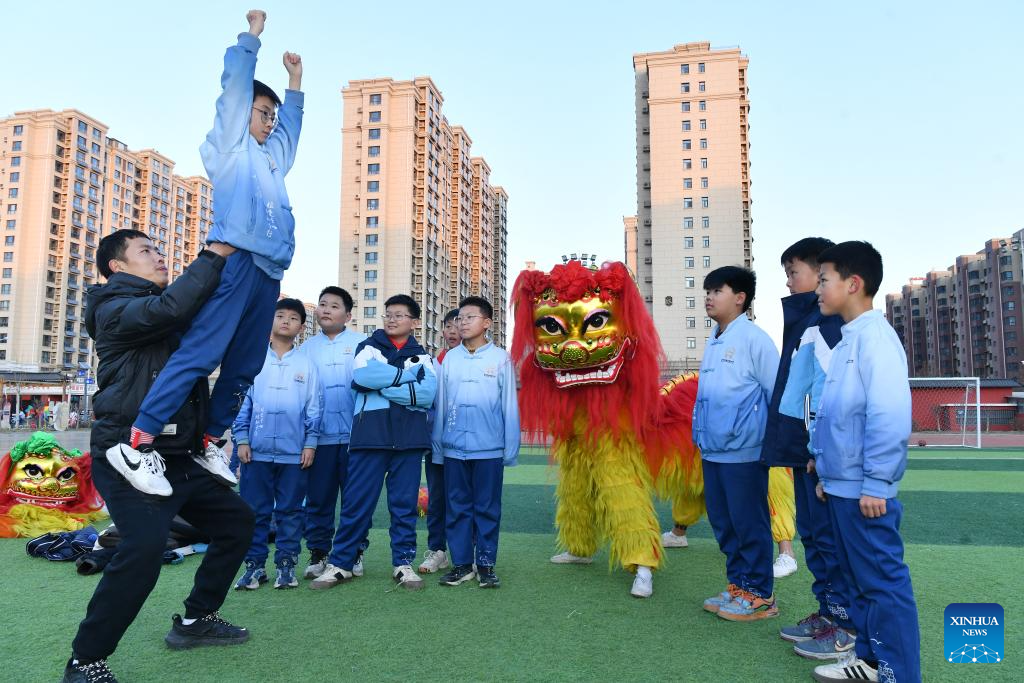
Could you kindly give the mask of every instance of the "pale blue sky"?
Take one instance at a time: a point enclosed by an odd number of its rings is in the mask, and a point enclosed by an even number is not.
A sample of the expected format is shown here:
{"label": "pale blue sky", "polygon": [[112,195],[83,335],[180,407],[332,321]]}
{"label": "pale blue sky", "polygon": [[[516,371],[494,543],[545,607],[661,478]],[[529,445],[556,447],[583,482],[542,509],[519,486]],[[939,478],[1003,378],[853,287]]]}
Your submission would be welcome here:
{"label": "pale blue sky", "polygon": [[[341,103],[340,89],[352,78],[431,76],[443,92],[447,119],[466,128],[493,170],[492,181],[510,192],[510,277],[529,259],[547,268],[569,251],[595,251],[603,258],[622,258],[621,216],[636,212],[632,53],[670,49],[676,43],[706,40],[717,46],[739,45],[750,60],[752,190],[759,321],[778,339],[781,319],[776,302],[785,292],[778,256],[789,243],[811,234],[873,241],[886,259],[882,293],[982,246],[983,239],[1020,229],[1024,147],[1019,46],[1024,4],[1012,2],[741,3],[705,2],[352,3],[271,2],[257,76],[280,91],[287,82],[280,55],[287,49],[304,55],[306,114],[298,161],[287,182],[298,222],[296,258],[283,286],[291,295],[309,299],[337,277]],[[246,26],[244,4],[183,1],[172,3],[23,2],[3,8],[4,39],[0,115],[23,109],[76,107],[98,118],[132,148],[155,147],[175,160],[178,174],[203,173],[197,148],[211,125],[223,51]]]}

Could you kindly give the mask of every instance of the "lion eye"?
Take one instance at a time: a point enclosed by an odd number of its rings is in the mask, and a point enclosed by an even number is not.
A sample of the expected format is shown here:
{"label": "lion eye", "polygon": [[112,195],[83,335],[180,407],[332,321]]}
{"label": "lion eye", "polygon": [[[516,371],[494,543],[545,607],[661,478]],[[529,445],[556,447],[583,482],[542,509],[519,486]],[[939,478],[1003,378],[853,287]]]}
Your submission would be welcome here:
{"label": "lion eye", "polygon": [[42,477],[43,473],[42,468],[35,464],[29,464],[25,466],[24,471],[28,476],[35,478]]}
{"label": "lion eye", "polygon": [[599,330],[603,328],[609,323],[611,316],[607,311],[597,311],[588,316],[584,322],[583,327],[583,332],[590,330]]}
{"label": "lion eye", "polygon": [[535,326],[536,326],[542,329],[548,334],[554,335],[559,334],[566,335],[566,331],[562,325],[554,317],[547,316],[536,321]]}
{"label": "lion eye", "polygon": [[64,469],[59,472],[56,478],[60,481],[68,481],[74,478],[76,473],[74,469],[69,467]]}

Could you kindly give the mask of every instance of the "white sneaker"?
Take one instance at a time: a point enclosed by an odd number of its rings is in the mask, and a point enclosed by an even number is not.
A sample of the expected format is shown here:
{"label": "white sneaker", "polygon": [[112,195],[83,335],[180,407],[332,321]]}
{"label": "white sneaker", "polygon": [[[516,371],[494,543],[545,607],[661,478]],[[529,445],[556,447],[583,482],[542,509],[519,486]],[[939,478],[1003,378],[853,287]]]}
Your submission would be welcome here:
{"label": "white sneaker", "polygon": [[448,568],[450,564],[445,550],[427,550],[425,554],[425,558],[418,568],[418,573],[434,573],[440,570]]}
{"label": "white sneaker", "polygon": [[550,562],[557,564],[591,564],[594,559],[591,557],[587,557],[577,556],[567,551],[550,558]]}
{"label": "white sneaker", "polygon": [[322,573],[309,584],[311,589],[315,590],[319,590],[332,588],[353,578],[353,572],[342,569],[331,564],[327,564]]}
{"label": "white sneaker", "polygon": [[328,565],[328,555],[322,551],[313,549],[310,553],[310,561],[304,571],[303,578],[308,580],[317,578],[321,575]]}
{"label": "white sneaker", "polygon": [[234,486],[238,484],[238,480],[234,473],[230,470],[229,464],[230,460],[225,451],[215,443],[211,442],[206,447],[204,453],[200,454],[196,454],[192,456],[193,460],[209,472],[216,478],[223,483],[229,486]]}
{"label": "white sneaker", "polygon": [[167,497],[173,494],[173,490],[169,482],[164,475],[165,467],[164,459],[157,451],[150,449],[142,451],[137,450],[126,444],[120,443],[107,449],[106,454],[107,461],[135,488],[140,491],[148,494]]}
{"label": "white sneaker", "polygon": [[798,570],[798,565],[795,558],[785,553],[780,553],[775,561],[773,565],[773,572],[774,578],[782,578],[790,575],[794,573]]}
{"label": "white sneaker", "polygon": [[393,575],[393,580],[404,588],[411,590],[420,590],[424,588],[424,581],[413,569],[410,565],[402,565],[394,568]]}
{"label": "white sneaker", "polygon": [[664,532],[661,536],[661,545],[665,548],[683,548],[688,547],[688,540],[686,535],[679,536],[671,530]]}
{"label": "white sneaker", "polygon": [[353,565],[352,574],[356,577],[362,577],[364,574],[364,562],[363,553],[359,553]]}
{"label": "white sneaker", "polygon": [[653,578],[649,567],[638,567],[637,574],[632,585],[630,593],[633,597],[640,598],[647,598],[651,596],[653,592]]}
{"label": "white sneaker", "polygon": [[814,668],[813,675],[814,679],[822,683],[829,683],[835,681],[847,681],[851,680],[870,681],[879,682],[877,669],[871,667],[864,660],[857,658],[854,653],[850,653],[837,663],[818,666]]}

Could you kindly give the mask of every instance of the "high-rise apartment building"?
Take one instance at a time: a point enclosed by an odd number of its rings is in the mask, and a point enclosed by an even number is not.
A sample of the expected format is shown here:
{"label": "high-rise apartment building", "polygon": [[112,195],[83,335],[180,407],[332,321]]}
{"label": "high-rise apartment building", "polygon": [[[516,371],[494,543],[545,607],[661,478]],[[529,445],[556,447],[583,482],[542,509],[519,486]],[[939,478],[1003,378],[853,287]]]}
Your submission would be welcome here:
{"label": "high-rise apartment building", "polygon": [[84,325],[85,288],[97,281],[96,250],[100,237],[122,227],[143,230],[164,250],[172,277],[180,273],[196,254],[212,223],[212,185],[203,177],[182,178],[173,174],[174,162],[152,149],[132,151],[123,143],[109,136],[106,125],[75,109],[21,111],[0,120],[0,208],[4,221],[4,245],[0,275],[0,367],[40,373],[88,368],[93,347]]}
{"label": "high-rise apartment building", "polygon": [[509,329],[507,252],[508,230],[508,195],[501,186],[492,186],[493,195],[491,228],[492,234],[492,264],[491,301],[494,309],[493,322],[491,330],[493,340],[496,345],[503,348],[507,346]]}
{"label": "high-rise apartment building", "polygon": [[624,240],[625,263],[631,274],[636,278],[638,271],[638,241],[637,218],[636,214],[629,216],[623,216]]}
{"label": "high-rise apartment building", "polygon": [[901,292],[886,295],[886,315],[902,340],[906,352],[910,377],[967,377],[1024,379],[1022,364],[1024,358],[1024,321],[1021,310],[1024,299],[1024,265],[1022,261],[1023,230],[1008,238],[994,238],[986,241],[983,249],[974,254],[958,256],[947,270],[929,272],[925,277],[912,278]]}
{"label": "high-rise apartment building", "polygon": [[712,322],[704,313],[702,283],[707,272],[725,265],[751,266],[750,178],[747,69],[749,60],[737,48],[713,50],[707,42],[676,45],[672,50],[634,55],[637,169],[637,282],[663,341],[671,372],[699,365]]}
{"label": "high-rise apartment building", "polygon": [[506,218],[508,195],[490,186],[490,167],[483,158],[472,156],[472,140],[463,127],[450,125],[442,112],[443,96],[430,78],[420,77],[410,81],[395,81],[388,78],[351,81],[343,91],[342,168],[339,282],[355,298],[352,325],[368,334],[379,326],[387,297],[407,292],[422,306],[421,327],[416,335],[428,350],[443,348],[441,334],[444,314],[465,296],[481,293],[504,311],[507,301],[498,299],[494,272],[506,272],[505,264],[495,262],[496,255],[506,253],[507,222],[502,224],[501,244],[495,244],[495,203],[501,203],[501,220]]}

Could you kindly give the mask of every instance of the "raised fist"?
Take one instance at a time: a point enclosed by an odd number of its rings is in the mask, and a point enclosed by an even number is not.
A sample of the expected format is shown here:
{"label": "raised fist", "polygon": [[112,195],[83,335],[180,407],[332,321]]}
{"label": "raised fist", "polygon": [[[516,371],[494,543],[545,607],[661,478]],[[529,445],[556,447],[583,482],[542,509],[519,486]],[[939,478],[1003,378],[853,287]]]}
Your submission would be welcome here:
{"label": "raised fist", "polygon": [[302,63],[301,56],[295,53],[285,52],[283,56],[283,63],[289,75],[302,76]]}
{"label": "raised fist", "polygon": [[247,12],[246,19],[249,24],[249,32],[257,37],[263,32],[265,23],[267,16],[265,11],[256,9],[254,9]]}

